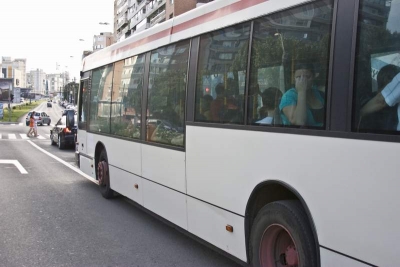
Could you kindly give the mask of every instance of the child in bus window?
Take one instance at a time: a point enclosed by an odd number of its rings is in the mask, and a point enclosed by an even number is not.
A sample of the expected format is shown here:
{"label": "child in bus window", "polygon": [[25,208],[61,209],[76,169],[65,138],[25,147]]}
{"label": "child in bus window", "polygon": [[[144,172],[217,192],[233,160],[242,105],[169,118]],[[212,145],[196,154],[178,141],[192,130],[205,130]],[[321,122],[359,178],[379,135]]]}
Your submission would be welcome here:
{"label": "child in bus window", "polygon": [[325,103],[324,95],[314,84],[315,73],[313,64],[307,63],[297,63],[295,66],[295,87],[288,90],[283,96],[279,107],[281,114],[282,121],[284,125],[313,126],[321,127],[324,123],[325,111],[324,107]]}
{"label": "child in bus window", "polygon": [[277,116],[276,112],[280,102],[282,95],[281,91],[278,88],[272,87],[265,89],[261,94],[263,106],[260,108],[259,112],[261,120],[255,122],[261,125],[267,125],[276,124],[277,122]]}

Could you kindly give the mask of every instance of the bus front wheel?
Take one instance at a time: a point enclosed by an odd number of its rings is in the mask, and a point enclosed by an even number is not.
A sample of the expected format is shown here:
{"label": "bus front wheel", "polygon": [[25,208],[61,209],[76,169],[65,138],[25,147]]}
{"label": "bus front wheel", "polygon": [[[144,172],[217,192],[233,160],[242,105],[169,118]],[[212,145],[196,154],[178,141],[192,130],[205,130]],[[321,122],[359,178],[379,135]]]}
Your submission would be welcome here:
{"label": "bus front wheel", "polygon": [[107,157],[105,150],[102,150],[100,154],[97,166],[97,178],[99,185],[100,191],[102,195],[104,198],[109,199],[113,197],[115,192],[111,189],[110,184],[109,173],[109,169]]}
{"label": "bus front wheel", "polygon": [[289,200],[272,202],[266,205],[259,211],[252,226],[250,240],[250,250],[251,262],[253,267],[276,267],[280,266],[297,267],[318,267],[317,258],[316,247],[312,232],[306,215],[299,201]]}

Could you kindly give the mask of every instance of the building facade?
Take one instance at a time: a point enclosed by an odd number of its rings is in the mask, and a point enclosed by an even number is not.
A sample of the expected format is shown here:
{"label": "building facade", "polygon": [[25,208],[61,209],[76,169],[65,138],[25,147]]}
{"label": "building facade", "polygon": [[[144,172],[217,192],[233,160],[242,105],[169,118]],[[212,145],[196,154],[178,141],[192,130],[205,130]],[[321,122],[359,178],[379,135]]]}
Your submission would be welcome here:
{"label": "building facade", "polygon": [[39,94],[43,95],[47,95],[46,92],[48,92],[48,87],[47,76],[45,72],[41,69],[37,69],[35,70],[31,70],[27,76],[28,88],[32,88],[31,93]]}
{"label": "building facade", "polygon": [[13,59],[10,57],[2,57],[1,68],[1,73],[3,78],[14,78],[14,87],[20,87],[25,88],[27,83],[26,82],[26,59]]}
{"label": "building facade", "polygon": [[114,39],[113,33],[109,32],[103,32],[98,35],[94,35],[93,42],[93,52],[95,52],[104,48],[111,45],[113,43],[113,39]]}

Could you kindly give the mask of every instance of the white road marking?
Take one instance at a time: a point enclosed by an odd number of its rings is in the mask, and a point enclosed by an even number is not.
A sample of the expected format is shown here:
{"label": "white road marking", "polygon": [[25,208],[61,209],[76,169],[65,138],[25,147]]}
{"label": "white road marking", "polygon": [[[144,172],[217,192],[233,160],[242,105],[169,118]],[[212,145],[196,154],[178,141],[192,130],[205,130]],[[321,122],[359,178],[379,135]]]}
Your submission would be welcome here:
{"label": "white road marking", "polygon": [[0,134],[0,139],[2,139],[2,134]]}
{"label": "white road marking", "polygon": [[18,160],[0,160],[0,164],[14,164],[18,169],[21,173],[22,174],[28,174],[28,173],[21,164],[20,164]]}
{"label": "white road marking", "polygon": [[42,140],[46,138],[40,135],[37,136],[38,139],[42,139]]}
{"label": "white road marking", "polygon": [[22,139],[28,139],[30,138],[26,135],[28,134],[18,134],[20,135]]}
{"label": "white road marking", "polygon": [[17,125],[22,126],[23,126],[23,123],[20,123]]}
{"label": "white road marking", "polygon": [[8,139],[16,139],[16,135],[14,134],[8,134]]}
{"label": "white road marking", "polygon": [[50,138],[50,134],[46,134],[44,135]]}
{"label": "white road marking", "polygon": [[47,155],[58,161],[64,165],[71,169],[77,173],[81,175],[92,182],[98,185],[98,181],[94,179],[90,176],[84,173],[79,169],[75,167],[63,160],[45,150],[41,148],[33,142],[29,140],[30,141],[26,141],[36,148]]}

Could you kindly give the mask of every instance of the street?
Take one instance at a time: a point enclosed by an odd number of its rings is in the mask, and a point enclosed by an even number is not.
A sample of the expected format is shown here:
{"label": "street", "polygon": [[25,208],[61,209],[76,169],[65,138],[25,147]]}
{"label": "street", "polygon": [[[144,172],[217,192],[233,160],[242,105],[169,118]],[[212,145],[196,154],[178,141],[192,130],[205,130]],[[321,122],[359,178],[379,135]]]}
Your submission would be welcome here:
{"label": "street", "polygon": [[[111,200],[104,199],[100,194],[97,185],[65,165],[74,165],[74,148],[59,150],[57,146],[50,146],[49,133],[51,126],[38,126],[39,138],[23,138],[28,131],[24,118],[22,124],[10,125],[0,125],[0,177],[2,192],[0,196],[0,266],[153,266],[240,266],[235,262],[201,244],[145,212],[121,196]],[[47,112],[51,117],[53,126],[61,116],[62,107],[54,103],[52,108],[47,108],[45,102],[34,110]],[[28,174],[24,174],[15,164],[4,163],[4,160],[17,160]],[[42,149],[61,160],[51,157],[38,148]]]}

